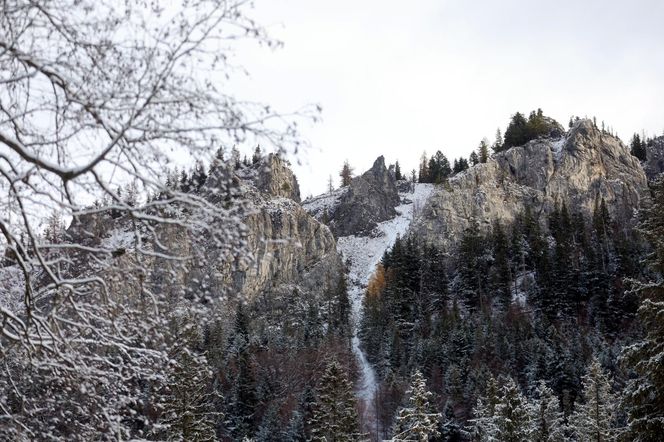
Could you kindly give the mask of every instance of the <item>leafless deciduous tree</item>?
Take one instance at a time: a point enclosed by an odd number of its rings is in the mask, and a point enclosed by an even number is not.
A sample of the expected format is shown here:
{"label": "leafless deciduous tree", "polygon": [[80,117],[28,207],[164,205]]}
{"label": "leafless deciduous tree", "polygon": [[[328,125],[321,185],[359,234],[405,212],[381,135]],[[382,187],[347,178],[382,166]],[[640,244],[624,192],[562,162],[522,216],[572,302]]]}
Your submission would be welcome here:
{"label": "leafless deciduous tree", "polygon": [[[166,437],[169,424],[160,423],[162,400],[159,391],[174,373],[183,376],[173,342],[190,326],[182,327],[185,315],[190,323],[201,303],[180,287],[174,266],[200,258],[197,240],[212,244],[216,257],[223,262],[242,254],[242,211],[246,209],[239,198],[234,198],[221,172],[207,192],[181,192],[165,185],[165,168],[174,156],[198,159],[222,147],[249,141],[296,151],[300,146],[295,119],[316,117],[307,107],[292,115],[280,114],[260,103],[242,101],[225,91],[226,83],[242,69],[234,65],[232,53],[238,39],[252,39],[271,48],[277,44],[247,14],[247,0],[122,1],[118,0],[7,0],[0,2],[0,233],[5,251],[0,290],[1,335],[0,340],[0,436],[16,439],[79,440]],[[73,219],[78,228],[64,231],[63,220]],[[117,189],[121,183],[132,183],[130,195]],[[212,293],[202,280],[199,286],[203,298]],[[137,202],[137,191],[152,197]],[[174,246],[171,238],[188,237]],[[40,222],[49,219],[45,235]]]}

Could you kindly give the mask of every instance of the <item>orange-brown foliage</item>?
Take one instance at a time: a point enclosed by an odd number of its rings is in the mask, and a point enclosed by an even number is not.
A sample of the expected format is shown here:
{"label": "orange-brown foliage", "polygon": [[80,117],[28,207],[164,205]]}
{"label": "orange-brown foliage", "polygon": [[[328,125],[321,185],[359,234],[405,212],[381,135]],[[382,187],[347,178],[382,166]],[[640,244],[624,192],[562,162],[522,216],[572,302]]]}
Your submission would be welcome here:
{"label": "orange-brown foliage", "polygon": [[385,288],[386,283],[385,270],[381,263],[379,263],[376,268],[376,270],[369,280],[366,293],[367,297],[375,298],[380,297],[383,292]]}

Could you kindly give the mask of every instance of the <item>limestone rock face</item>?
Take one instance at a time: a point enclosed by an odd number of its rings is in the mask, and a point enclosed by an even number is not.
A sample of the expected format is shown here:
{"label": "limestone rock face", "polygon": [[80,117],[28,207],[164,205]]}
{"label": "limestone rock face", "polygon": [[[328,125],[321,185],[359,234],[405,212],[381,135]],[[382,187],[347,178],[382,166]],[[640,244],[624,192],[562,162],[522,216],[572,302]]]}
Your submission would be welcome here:
{"label": "limestone rock face", "polygon": [[645,170],[649,179],[653,179],[655,178],[664,172],[664,135],[653,139],[652,144],[648,145],[647,150],[647,160],[645,163]]}
{"label": "limestone rock face", "polygon": [[453,246],[474,217],[485,231],[495,222],[509,223],[528,206],[532,212],[542,217],[552,212],[557,204],[566,204],[570,210],[579,211],[591,216],[596,203],[603,198],[615,218],[628,221],[633,215],[633,211],[638,205],[647,183],[645,174],[637,159],[629,154],[629,150],[619,139],[600,131],[588,120],[580,120],[566,135],[556,139],[539,139],[497,154],[486,163],[477,165],[450,179],[448,184],[439,187],[415,220],[412,231],[420,237],[446,247]]}
{"label": "limestone rock face", "polygon": [[342,272],[341,260],[336,250],[336,242],[328,227],[314,219],[297,203],[287,198],[273,197],[254,205],[256,210],[243,221],[248,228],[247,244],[252,254],[252,259],[234,269],[226,276],[231,278],[230,283],[240,292],[250,297],[266,290],[280,291],[285,288],[280,286],[305,284],[319,289],[324,286],[326,273],[336,276]]}
{"label": "limestone rock face", "polygon": [[[214,169],[197,195],[227,211],[228,224],[215,226],[229,234],[221,236],[223,244],[218,243],[220,239],[194,235],[182,226],[165,224],[156,230],[160,243],[172,254],[194,258],[181,263],[170,260],[147,260],[144,264],[154,284],[164,293],[180,290],[194,294],[207,294],[213,298],[223,295],[230,297],[242,296],[249,302],[262,293],[292,293],[295,289],[302,294],[320,294],[329,280],[336,280],[343,271],[341,259],[336,249],[336,242],[329,228],[309,215],[299,204],[299,186],[287,163],[273,154],[254,165],[232,170],[220,164]],[[134,238],[131,221],[125,216],[115,219],[90,215],[77,218],[69,229],[69,234],[82,244],[91,246],[112,241],[117,237]],[[116,248],[124,254],[129,255],[134,242],[130,240]],[[228,250],[244,249],[249,254],[235,255]],[[114,261],[125,258],[119,255]]]}
{"label": "limestone rock face", "polygon": [[330,228],[336,237],[368,233],[376,227],[377,223],[393,218],[396,214],[395,208],[400,201],[393,174],[390,174],[385,165],[384,157],[380,156],[376,160],[371,169],[360,176],[353,178],[347,190],[341,194],[338,203],[328,209],[329,223]]}
{"label": "limestone rock face", "polygon": [[285,161],[275,155],[269,155],[260,162],[237,173],[236,183],[239,177],[239,195],[249,203],[249,208],[242,220],[246,228],[245,237],[246,246],[252,256],[234,264],[226,263],[215,269],[217,284],[251,299],[265,291],[280,292],[291,290],[296,287],[302,292],[322,289],[329,274],[336,278],[342,271],[341,259],[336,250],[336,242],[329,228],[309,215],[299,204],[300,193],[296,178]]}
{"label": "limestone rock face", "polygon": [[269,154],[258,162],[238,172],[241,178],[248,180],[260,191],[272,196],[289,198],[296,202],[300,203],[300,192],[298,183],[296,177],[290,168],[288,162],[276,154]]}

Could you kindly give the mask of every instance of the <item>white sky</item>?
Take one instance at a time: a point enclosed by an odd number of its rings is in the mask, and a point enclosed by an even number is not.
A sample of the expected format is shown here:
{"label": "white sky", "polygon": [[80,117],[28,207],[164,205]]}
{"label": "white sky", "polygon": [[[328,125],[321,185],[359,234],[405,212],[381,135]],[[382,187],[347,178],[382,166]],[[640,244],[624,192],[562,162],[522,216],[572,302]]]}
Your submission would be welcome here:
{"label": "white sky", "polygon": [[323,122],[302,129],[313,147],[300,158],[303,164],[295,167],[304,197],[324,192],[330,173],[338,185],[338,172],[347,158],[358,173],[369,168],[377,156],[383,154],[389,164],[398,159],[404,171],[414,168],[423,150],[430,154],[440,149],[450,158],[468,155],[485,135],[492,141],[497,127],[504,129],[514,111],[526,113],[539,107],[566,127],[570,115],[593,116],[605,121],[627,142],[633,132],[645,130],[647,134],[661,134],[664,128],[664,0],[561,0],[545,2],[533,0],[468,1],[458,0],[333,0],[255,0],[255,18],[286,44],[281,50],[248,49],[237,55],[252,76],[237,85],[238,96],[255,98],[287,111],[311,102],[323,106]]}

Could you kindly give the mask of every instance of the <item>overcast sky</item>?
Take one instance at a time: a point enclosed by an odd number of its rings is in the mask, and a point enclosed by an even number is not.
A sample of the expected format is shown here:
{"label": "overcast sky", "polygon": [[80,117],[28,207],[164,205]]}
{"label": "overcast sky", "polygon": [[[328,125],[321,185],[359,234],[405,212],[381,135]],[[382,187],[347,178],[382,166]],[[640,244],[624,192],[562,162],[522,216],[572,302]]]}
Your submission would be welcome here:
{"label": "overcast sky", "polygon": [[338,185],[338,172],[346,158],[358,173],[368,169],[378,155],[384,154],[389,164],[398,159],[406,171],[415,167],[422,152],[441,150],[450,158],[468,155],[485,136],[493,140],[497,126],[503,130],[515,111],[526,113],[539,107],[565,125],[571,115],[594,116],[612,126],[626,142],[634,131],[660,135],[664,129],[664,0],[561,0],[546,2],[530,0],[471,1],[421,0],[403,1],[385,0],[256,0],[254,16],[286,45],[277,51],[262,49],[243,50],[239,57],[252,76],[238,88],[243,97],[250,96],[287,111],[312,102],[323,106],[322,123],[302,129],[312,148],[299,158],[304,164],[295,167],[304,195],[323,193],[330,173]]}

